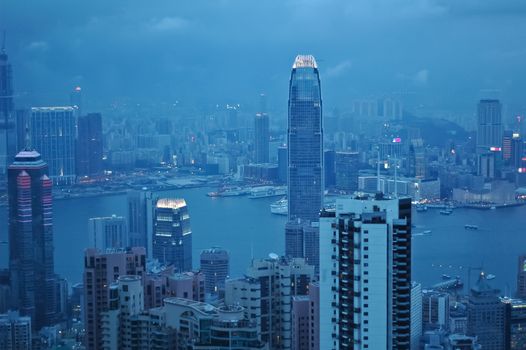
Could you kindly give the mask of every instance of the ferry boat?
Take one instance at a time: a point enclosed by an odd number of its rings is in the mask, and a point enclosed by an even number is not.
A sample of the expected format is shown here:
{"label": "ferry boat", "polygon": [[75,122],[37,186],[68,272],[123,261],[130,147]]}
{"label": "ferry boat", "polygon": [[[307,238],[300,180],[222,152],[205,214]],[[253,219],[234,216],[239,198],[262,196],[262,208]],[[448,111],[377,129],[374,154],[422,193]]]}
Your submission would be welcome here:
{"label": "ferry boat", "polygon": [[287,190],[286,186],[261,186],[257,187],[253,187],[251,190],[250,188],[249,198],[254,199],[261,198],[265,198],[278,196],[282,196],[286,195]]}
{"label": "ferry boat", "polygon": [[240,196],[247,195],[248,191],[240,187],[235,187],[225,188],[227,187],[217,190],[219,191],[209,192],[208,191],[207,196],[212,197],[221,197]]}
{"label": "ferry boat", "polygon": [[288,213],[288,200],[285,198],[283,198],[278,201],[271,204],[270,206],[270,210],[272,214],[281,215],[287,215]]}
{"label": "ferry boat", "polygon": [[467,224],[464,226],[466,230],[478,230],[479,227],[477,225]]}

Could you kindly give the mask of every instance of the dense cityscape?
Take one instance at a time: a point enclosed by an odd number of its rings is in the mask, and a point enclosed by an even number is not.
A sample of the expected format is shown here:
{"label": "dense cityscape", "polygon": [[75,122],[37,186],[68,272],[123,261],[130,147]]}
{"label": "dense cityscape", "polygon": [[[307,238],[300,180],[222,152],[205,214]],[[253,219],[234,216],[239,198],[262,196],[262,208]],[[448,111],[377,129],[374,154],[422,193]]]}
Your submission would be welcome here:
{"label": "dense cityscape", "polygon": [[0,312],[0,350],[53,349],[251,350],[388,349],[501,350],[526,349],[526,239],[523,235],[526,198],[526,107],[507,102],[506,95],[487,90],[466,104],[473,107],[469,114],[426,110],[408,91],[358,95],[340,104],[324,105],[324,91],[335,72],[318,57],[302,51],[288,58],[287,75],[275,77],[287,92],[288,101],[257,87],[249,102],[225,100],[197,105],[178,99],[146,102],[115,98],[112,103],[96,102],[81,84],[70,86],[49,102],[17,92],[17,62],[10,54],[9,33],[4,33],[0,49]]}

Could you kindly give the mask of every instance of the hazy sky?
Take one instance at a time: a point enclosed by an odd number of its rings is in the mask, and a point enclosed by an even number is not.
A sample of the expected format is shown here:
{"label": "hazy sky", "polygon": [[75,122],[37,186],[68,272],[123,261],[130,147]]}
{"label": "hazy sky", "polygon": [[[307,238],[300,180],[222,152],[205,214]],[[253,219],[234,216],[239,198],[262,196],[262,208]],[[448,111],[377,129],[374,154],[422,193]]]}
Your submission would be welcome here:
{"label": "hazy sky", "polygon": [[78,84],[82,86],[86,99],[92,104],[105,104],[126,97],[138,102],[179,100],[194,104],[232,102],[255,103],[259,91],[266,91],[272,105],[286,105],[290,68],[296,53],[314,54],[319,62],[325,106],[347,106],[352,98],[386,95],[395,92],[411,93],[415,100],[438,109],[474,109],[477,99],[495,89],[506,104],[526,106],[526,0],[294,0],[264,1],[238,0],[180,1],[172,0],[146,1],[0,0],[0,28],[7,30],[7,50],[14,68],[16,90],[21,97],[36,104],[67,103],[69,89]]}

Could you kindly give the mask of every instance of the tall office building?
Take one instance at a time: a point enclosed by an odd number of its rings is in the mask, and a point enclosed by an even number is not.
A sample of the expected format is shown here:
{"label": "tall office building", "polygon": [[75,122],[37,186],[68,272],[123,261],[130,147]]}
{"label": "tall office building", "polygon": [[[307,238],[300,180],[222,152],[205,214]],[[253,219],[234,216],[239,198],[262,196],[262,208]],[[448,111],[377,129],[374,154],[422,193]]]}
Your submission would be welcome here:
{"label": "tall office building", "polygon": [[22,315],[32,317],[34,330],[53,324],[55,320],[56,304],[56,277],[54,272],[52,206],[52,183],[48,176],[48,168],[38,152],[31,150],[24,150],[17,154],[14,162],[8,167],[9,239],[9,263],[12,299],[12,306],[20,311]]}
{"label": "tall office building", "polygon": [[269,118],[267,113],[261,112],[256,114],[255,119],[255,132],[254,136],[255,156],[255,163],[268,163],[269,161]]}
{"label": "tall office building", "polygon": [[317,221],[323,204],[323,156],[322,103],[320,81],[317,64],[313,56],[298,55],[293,64],[289,88],[288,118],[288,220]]}
{"label": "tall office building", "polygon": [[49,167],[49,176],[55,184],[71,184],[75,183],[75,141],[76,133],[74,108],[70,107],[35,107],[31,109],[31,114],[29,122],[29,130],[31,146],[38,150],[42,154],[42,159],[48,163]]}
{"label": "tall office building", "polygon": [[279,349],[290,350],[292,345],[291,331],[292,321],[292,296],[308,294],[309,284],[314,278],[314,267],[306,264],[304,259],[290,259],[280,258],[274,254],[270,254],[270,258],[266,259],[253,260],[251,265],[247,270],[244,278],[231,279],[226,281],[225,300],[225,305],[240,305],[244,307],[247,318],[257,323],[257,327],[261,334],[261,339],[269,344],[271,349]]}
{"label": "tall office building", "polygon": [[9,165],[13,160],[17,150],[17,141],[16,118],[14,111],[12,77],[12,67],[8,60],[8,56],[5,49],[5,42],[0,50],[0,178],[6,179],[7,169]]}
{"label": "tall office building", "polygon": [[190,218],[185,200],[184,199],[162,198],[157,200],[155,207],[153,235],[152,250],[154,258],[167,265],[173,265],[178,272],[192,271],[192,238],[190,224]]}
{"label": "tall office building", "polygon": [[283,146],[279,147],[278,148],[278,176],[280,183],[287,183],[288,165],[288,152],[287,147]]}
{"label": "tall office building", "polygon": [[205,277],[205,287],[206,293],[218,295],[219,291],[224,290],[226,278],[229,276],[229,255],[227,251],[218,247],[214,247],[202,251],[200,255],[200,269]]}
{"label": "tall office building", "polygon": [[142,247],[146,248],[148,258],[152,258],[153,223],[154,203],[153,193],[146,190],[136,190],[128,192],[127,198],[128,210],[128,225],[130,246]]}
{"label": "tall office building", "polygon": [[486,279],[485,274],[481,272],[479,279],[474,287],[472,287],[468,298],[467,319],[467,335],[477,337],[482,349],[493,350],[505,349],[505,306],[501,301],[498,295],[499,290],[491,287]]}
{"label": "tall office building", "polygon": [[125,218],[114,215],[110,217],[89,218],[88,225],[89,247],[103,250],[115,248],[125,248],[129,246],[128,230]]}
{"label": "tall office building", "polygon": [[502,147],[502,114],[501,116],[502,106],[499,100],[485,99],[481,99],[478,105],[477,114],[477,151],[481,152],[481,153],[489,151],[491,147]]}
{"label": "tall office building", "polygon": [[102,119],[100,113],[91,113],[84,116],[79,117],[77,125],[78,129],[76,161],[76,171],[78,176],[94,176],[102,173],[103,169],[102,158],[103,158],[102,127]]}
{"label": "tall office building", "polygon": [[323,211],[320,218],[320,306],[320,349],[410,349],[411,295],[411,198],[388,199],[378,194],[374,199],[365,197],[342,199],[336,201],[336,211]]}
{"label": "tall office building", "polygon": [[11,311],[5,314],[0,314],[0,349],[7,350],[32,350],[31,331],[31,318],[28,316],[20,316],[18,312]]}
{"label": "tall office building", "polygon": [[118,280],[120,276],[129,275],[133,275],[144,276],[146,268],[146,256],[145,249],[141,247],[135,247],[137,248],[117,249],[102,251],[92,248],[85,250],[84,267],[84,327],[86,331],[86,346],[88,350],[103,349],[102,313],[110,309],[111,293],[111,288],[112,283]]}
{"label": "tall office building", "polygon": [[345,191],[350,192],[358,190],[358,174],[359,152],[335,152],[335,185],[337,189]]}

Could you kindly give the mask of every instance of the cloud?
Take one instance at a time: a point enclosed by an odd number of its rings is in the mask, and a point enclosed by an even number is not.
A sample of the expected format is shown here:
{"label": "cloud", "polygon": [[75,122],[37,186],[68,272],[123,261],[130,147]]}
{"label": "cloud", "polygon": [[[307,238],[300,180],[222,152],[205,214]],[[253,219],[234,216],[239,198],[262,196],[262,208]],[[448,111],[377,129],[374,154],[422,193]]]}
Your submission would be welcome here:
{"label": "cloud", "polygon": [[346,60],[341,62],[334,66],[328,68],[326,74],[326,76],[331,77],[336,77],[340,76],[350,69],[352,67],[352,63],[350,60]]}
{"label": "cloud", "polygon": [[417,85],[426,85],[428,82],[429,76],[429,72],[427,69],[424,69],[420,70],[414,75],[412,81]]}
{"label": "cloud", "polygon": [[151,30],[159,32],[176,31],[181,30],[185,28],[189,25],[189,21],[183,18],[179,17],[165,17],[161,19],[155,19],[150,22],[149,26]]}
{"label": "cloud", "polygon": [[28,45],[26,47],[27,50],[34,51],[45,51],[48,49],[48,45],[47,42],[43,41],[35,41],[33,42],[32,42]]}

